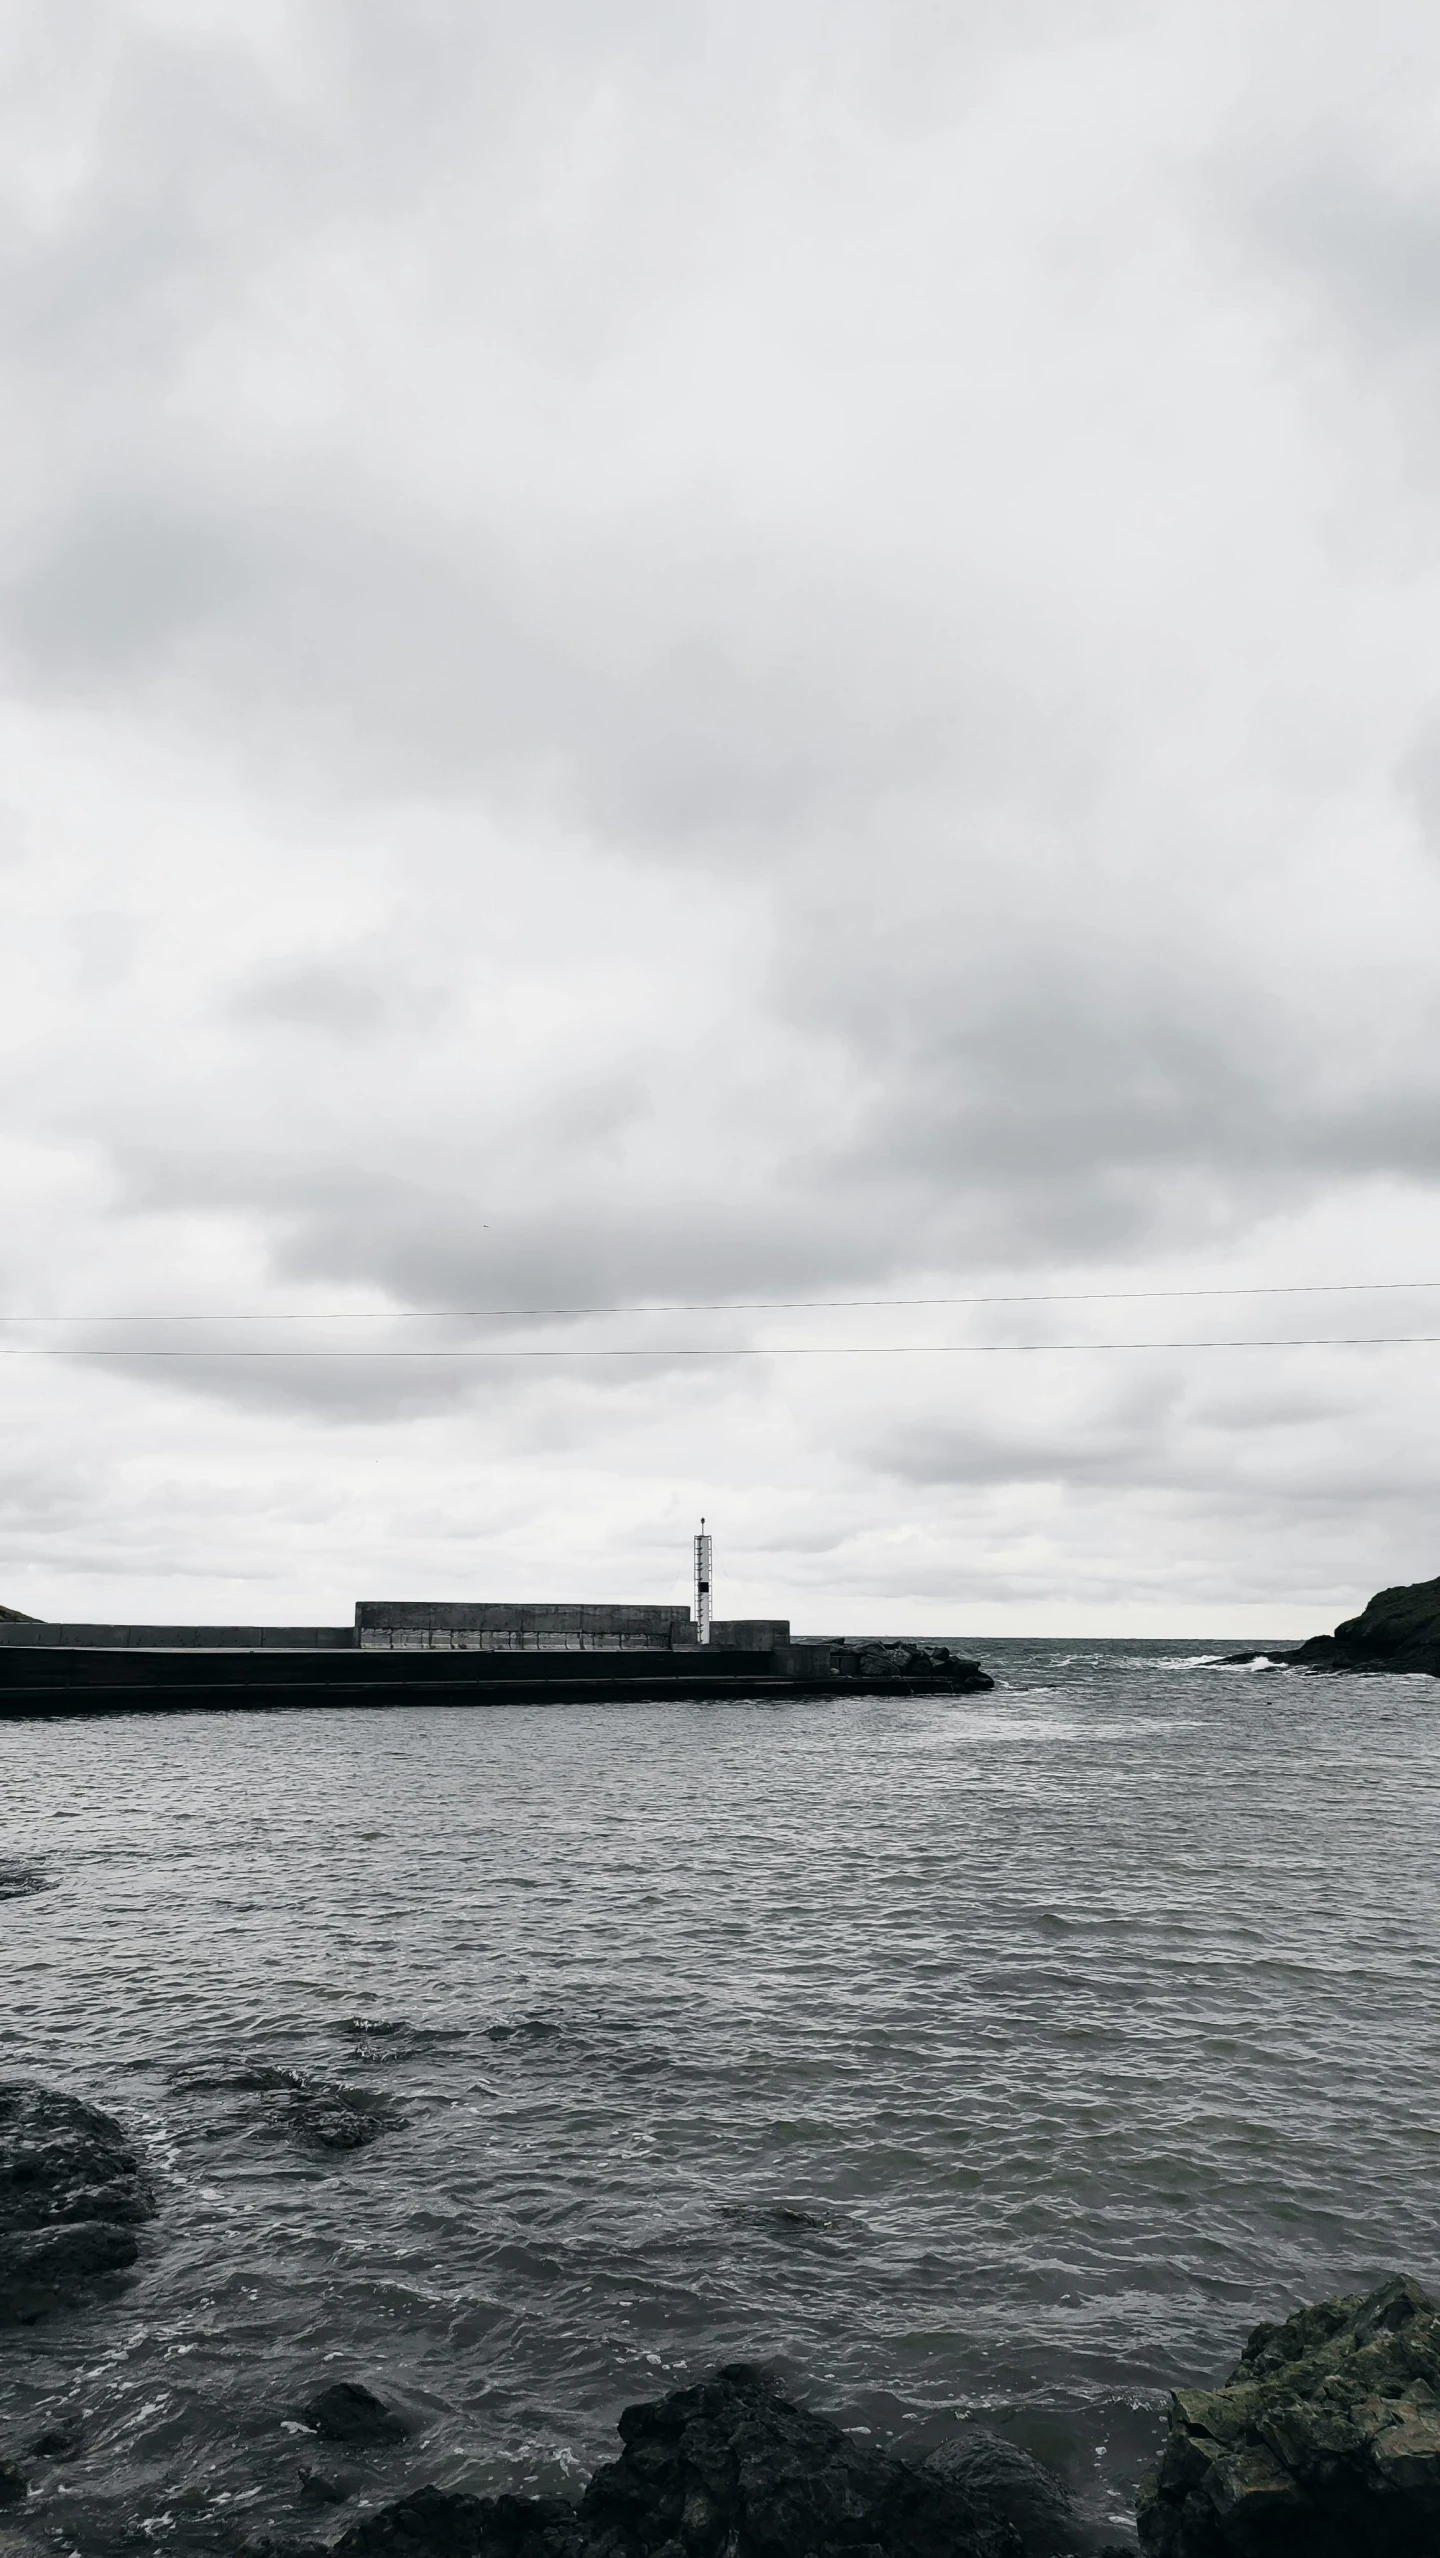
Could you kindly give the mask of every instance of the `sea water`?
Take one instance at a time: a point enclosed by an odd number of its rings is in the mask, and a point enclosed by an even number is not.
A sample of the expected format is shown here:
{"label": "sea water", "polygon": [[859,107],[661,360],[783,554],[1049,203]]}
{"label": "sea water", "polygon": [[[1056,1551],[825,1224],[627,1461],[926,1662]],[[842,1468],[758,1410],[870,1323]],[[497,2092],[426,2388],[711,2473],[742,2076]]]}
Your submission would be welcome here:
{"label": "sea water", "polygon": [[[1124,2516],[1157,2437],[1166,2388],[1220,2375],[1254,2322],[1399,2268],[1440,2279],[1440,1684],[1237,1670],[1196,1644],[984,1644],[996,1692],[973,1698],[236,1712],[0,1723],[1,1854],[42,1863],[50,1888],[0,1905],[2,2075],[40,2077],[115,2112],[145,2147],[159,2200],[136,2267],[75,2308],[0,2337],[11,2455],[62,2412],[84,2418],[77,2461],[26,2461],[35,2485],[7,2547],[222,2549],[263,2528],[303,2538],[299,2469],[316,2464],[350,2490],[326,2528],[416,2484],[565,2491],[614,2451],[617,2412],[734,2359],[760,2360],[845,2425],[917,2451],[976,2416],[1059,2462],[1094,2516]],[[411,2422],[407,2444],[350,2458],[298,2430],[297,2407],[333,2378],[363,2379]],[[379,2136],[349,2151],[306,2145],[330,2086]]]}

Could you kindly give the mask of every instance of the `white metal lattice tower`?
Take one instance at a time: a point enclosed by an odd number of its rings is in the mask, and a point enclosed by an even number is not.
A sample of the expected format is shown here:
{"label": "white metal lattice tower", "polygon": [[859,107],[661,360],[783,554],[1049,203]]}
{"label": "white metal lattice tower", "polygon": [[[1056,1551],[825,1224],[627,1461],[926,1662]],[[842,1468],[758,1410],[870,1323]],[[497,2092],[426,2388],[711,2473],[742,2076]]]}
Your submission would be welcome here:
{"label": "white metal lattice tower", "polygon": [[695,1609],[699,1644],[709,1644],[711,1632],[712,1539],[705,1529],[703,1516],[700,1529],[694,1540]]}

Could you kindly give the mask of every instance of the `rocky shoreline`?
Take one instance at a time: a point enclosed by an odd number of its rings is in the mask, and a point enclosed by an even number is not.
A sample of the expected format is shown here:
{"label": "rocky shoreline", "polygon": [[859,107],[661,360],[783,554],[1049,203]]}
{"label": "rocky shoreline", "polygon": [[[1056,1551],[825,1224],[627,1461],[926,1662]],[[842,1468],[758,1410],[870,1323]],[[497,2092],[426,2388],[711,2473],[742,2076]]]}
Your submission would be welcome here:
{"label": "rocky shoreline", "polygon": [[1378,1592],[1358,1615],[1337,1625],[1332,1634],[1314,1637],[1292,1650],[1254,1647],[1226,1657],[1234,1665],[1358,1673],[1417,1673],[1440,1677],[1440,1579],[1412,1585],[1400,1585]]}
{"label": "rocky shoreline", "polygon": [[[430,2484],[361,2511],[334,2535],[248,2536],[237,2520],[209,2516],[195,2545],[232,2558],[842,2558],[1123,2558],[1123,2548],[1081,2517],[1058,2478],[1011,2442],[965,2425],[921,2460],[872,2444],[784,2395],[771,2373],[743,2362],[621,2413],[619,2456],[596,2470],[578,2498],[479,2496]],[[1227,2381],[1172,2395],[1163,2459],[1141,2493],[1135,2525],[1145,2558],[1423,2558],[1440,2548],[1440,2310],[1411,2278],[1395,2275],[1367,2296],[1337,2297],[1255,2330]],[[156,2202],[142,2159],[120,2124],[75,2096],[28,2081],[0,2082],[0,2324],[30,2329],[59,2307],[89,2301],[96,2310],[135,2257]],[[351,2504],[411,2427],[359,2380],[334,2378],[283,2420],[314,2447],[297,2472],[296,2507],[306,2517]],[[0,2502],[21,2525],[28,2500],[84,2447],[83,2413],[60,2406],[27,2444],[0,2439]],[[7,2528],[2,2545],[17,2554],[41,2545]],[[116,2546],[145,2544],[139,2523]]]}

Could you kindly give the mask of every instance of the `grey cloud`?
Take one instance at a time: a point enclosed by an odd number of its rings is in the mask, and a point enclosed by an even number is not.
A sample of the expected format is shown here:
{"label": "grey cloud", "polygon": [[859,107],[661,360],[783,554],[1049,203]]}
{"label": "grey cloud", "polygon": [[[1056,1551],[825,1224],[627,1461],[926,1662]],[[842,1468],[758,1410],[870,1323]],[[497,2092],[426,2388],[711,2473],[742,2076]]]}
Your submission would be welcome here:
{"label": "grey cloud", "polygon": [[146,1154],[134,1149],[114,1158],[127,1212],[140,1217],[178,1209],[244,1210],[261,1220],[277,1279],[337,1285],[362,1281],[384,1289],[401,1305],[545,1308],[754,1293],[755,1274],[798,1284],[875,1269],[875,1241],[865,1228],[868,1203],[812,1202],[771,1194],[686,1198],[683,1213],[663,1194],[648,1201],[629,1192],[564,1194],[506,1213],[503,1190],[469,1164],[426,1179],[330,1156],[299,1159]]}
{"label": "grey cloud", "polygon": [[740,522],[705,533],[638,510],[616,537],[427,519],[374,490],[354,489],[347,509],[316,487],[242,496],[193,484],[185,494],[136,493],[53,518],[31,541],[0,612],[16,679],[46,694],[125,693],[235,735],[244,722],[258,764],[280,757],[348,792],[537,793],[625,849],[672,857],[686,849],[772,858],[785,834],[842,821],[927,777],[962,801],[1050,802],[1085,772],[1073,725],[1038,669],[1015,666],[1020,637],[968,605],[906,597],[791,543],[781,555]]}
{"label": "grey cloud", "polygon": [[125,984],[132,973],[141,934],[135,919],[122,912],[99,909],[75,918],[69,926],[69,936],[77,957],[76,979],[81,991],[87,995],[104,995]]}
{"label": "grey cloud", "polygon": [[0,801],[0,870],[18,870],[27,858],[29,848],[28,831],[20,815],[12,808]]}
{"label": "grey cloud", "polygon": [[9,640],[13,659],[35,677],[73,689],[107,683],[136,665],[164,663],[182,642],[237,601],[246,583],[245,559],[239,543],[224,540],[211,525],[166,509],[135,504],[99,508],[80,521],[62,525],[14,579],[9,598]]}
{"label": "grey cloud", "polygon": [[1396,777],[1400,793],[1413,812],[1425,843],[1432,852],[1440,852],[1440,715],[1422,726],[1400,761]]}
{"label": "grey cloud", "polygon": [[1360,158],[1348,137],[1326,156],[1318,155],[1257,187],[1256,220],[1262,239],[1306,278],[1324,308],[1371,353],[1391,355],[1420,349],[1434,352],[1440,332],[1440,189],[1406,181],[1393,167]]}
{"label": "grey cloud", "polygon": [[364,969],[318,963],[261,972],[237,989],[230,1001],[229,1012],[235,1021],[312,1031],[347,1041],[365,1041],[392,1023],[413,1023],[431,1010],[423,994],[389,985]]}

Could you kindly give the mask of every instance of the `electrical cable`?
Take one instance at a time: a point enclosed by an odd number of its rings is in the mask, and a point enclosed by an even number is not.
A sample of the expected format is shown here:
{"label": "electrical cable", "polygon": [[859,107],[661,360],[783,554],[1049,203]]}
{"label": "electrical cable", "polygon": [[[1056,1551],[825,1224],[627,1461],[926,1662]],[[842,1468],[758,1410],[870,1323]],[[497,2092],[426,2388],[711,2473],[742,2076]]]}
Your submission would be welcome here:
{"label": "electrical cable", "polygon": [[597,1359],[634,1360],[768,1358],[853,1358],[857,1357],[1044,1354],[1054,1352],[1204,1351],[1325,1347],[1403,1347],[1440,1345],[1440,1335],[1428,1336],[1318,1336],[1141,1341],[697,1346],[661,1344],[637,1347],[539,1347],[395,1349],[349,1349],[326,1347],[297,1349],[173,1348],[40,1348],[29,1345],[0,1346],[0,1357],[63,1360],[282,1360],[581,1361]]}
{"label": "electrical cable", "polygon": [[180,1323],[401,1322],[453,1320],[532,1321],[710,1311],[720,1312],[891,1309],[935,1307],[1161,1301],[1309,1294],[1411,1292],[1440,1288],[1440,1279],[1342,1283],[1264,1283],[1256,1285],[1172,1289],[1108,1290],[854,1299],[681,1301],[640,1304],[514,1308],[417,1308],[262,1311],[255,1310],[61,1313],[16,1312],[0,1314],[0,1323],[67,1324],[98,1323]]}

